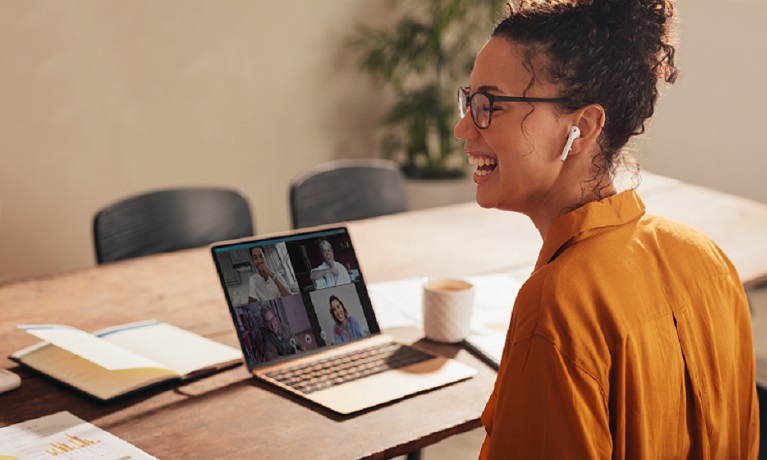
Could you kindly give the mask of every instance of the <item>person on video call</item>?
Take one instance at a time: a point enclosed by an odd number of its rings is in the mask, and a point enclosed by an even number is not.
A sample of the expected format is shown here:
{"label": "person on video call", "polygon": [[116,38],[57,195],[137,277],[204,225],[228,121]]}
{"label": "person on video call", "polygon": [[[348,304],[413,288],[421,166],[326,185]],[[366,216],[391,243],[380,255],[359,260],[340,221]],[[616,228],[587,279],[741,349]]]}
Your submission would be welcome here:
{"label": "person on video call", "polygon": [[244,335],[248,338],[247,342],[249,346],[247,355],[252,363],[259,363],[265,361],[264,348],[264,342],[261,328],[257,327],[251,328],[247,325],[244,330]]}
{"label": "person on video call", "polygon": [[264,347],[263,347],[266,360],[271,360],[279,356],[285,356],[298,353],[303,351],[300,341],[291,333],[289,327],[281,322],[272,308],[268,306],[264,305],[260,311],[262,319],[262,328],[261,333]]}
{"label": "person on video call", "polygon": [[733,264],[709,238],[686,226],[647,213],[635,188],[619,192],[613,182],[618,168],[638,182],[638,167],[627,159],[626,143],[642,132],[658,97],[658,79],[671,83],[676,79],[675,49],[669,38],[674,5],[663,0],[522,1],[509,6],[509,15],[499,23],[477,57],[467,86],[458,92],[460,119],[453,132],[464,142],[470,164],[475,165],[476,201],[482,206],[526,214],[544,239],[534,270],[517,294],[495,385],[481,418],[487,434],[479,458],[739,458],[757,458],[759,423],[750,314],[743,287]]}
{"label": "person on video call", "polygon": [[329,298],[330,307],[329,311],[335,322],[333,330],[333,344],[338,343],[345,342],[350,340],[364,337],[368,334],[354,317],[349,315],[348,311],[342,301],[337,296],[333,295]]}
{"label": "person on video call", "polygon": [[351,283],[350,277],[345,267],[341,263],[334,261],[334,252],[332,246],[329,241],[322,239],[319,244],[324,260],[319,266],[311,270],[310,278],[313,282],[316,289],[331,287]]}
{"label": "person on video call", "polygon": [[259,247],[255,247],[251,249],[252,265],[257,272],[249,278],[249,294],[248,303],[259,301],[271,300],[280,297],[293,295],[294,294],[290,289],[282,276],[278,273],[273,271],[267,263],[263,249]]}

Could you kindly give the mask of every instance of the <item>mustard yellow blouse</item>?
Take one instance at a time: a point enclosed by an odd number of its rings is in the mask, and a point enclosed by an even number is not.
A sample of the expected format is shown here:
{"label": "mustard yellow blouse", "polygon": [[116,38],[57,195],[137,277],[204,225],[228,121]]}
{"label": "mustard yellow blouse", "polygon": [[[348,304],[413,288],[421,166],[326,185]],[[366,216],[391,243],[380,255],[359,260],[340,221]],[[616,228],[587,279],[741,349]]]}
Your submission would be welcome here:
{"label": "mustard yellow blouse", "polygon": [[544,240],[534,272],[518,292],[495,387],[481,418],[487,434],[479,457],[496,459],[569,458],[692,458],[735,459],[757,458],[759,426],[750,315],[744,289],[732,264],[715,244],[693,229],[657,216],[646,215],[644,205],[633,189],[584,206],[557,219]]}

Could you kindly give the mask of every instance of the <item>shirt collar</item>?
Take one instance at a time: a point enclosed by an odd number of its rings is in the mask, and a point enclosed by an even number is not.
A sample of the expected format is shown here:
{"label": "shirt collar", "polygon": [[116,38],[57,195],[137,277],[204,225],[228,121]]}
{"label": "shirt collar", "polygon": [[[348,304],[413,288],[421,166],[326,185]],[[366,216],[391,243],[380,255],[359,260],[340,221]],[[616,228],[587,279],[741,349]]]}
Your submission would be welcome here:
{"label": "shirt collar", "polygon": [[547,264],[560,252],[568,246],[591,236],[606,228],[621,225],[640,218],[645,212],[645,206],[641,199],[634,189],[630,189],[602,200],[591,202],[558,218],[553,222],[546,235],[535,266],[535,270]]}

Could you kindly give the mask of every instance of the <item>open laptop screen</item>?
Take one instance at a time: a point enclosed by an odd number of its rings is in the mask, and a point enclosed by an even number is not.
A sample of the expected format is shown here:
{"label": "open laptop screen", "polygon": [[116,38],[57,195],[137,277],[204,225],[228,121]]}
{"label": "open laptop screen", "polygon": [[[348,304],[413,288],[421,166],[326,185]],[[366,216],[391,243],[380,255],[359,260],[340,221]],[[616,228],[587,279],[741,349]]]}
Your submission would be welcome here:
{"label": "open laptop screen", "polygon": [[380,332],[347,229],[341,227],[309,232],[212,246],[213,255],[247,365],[250,370],[262,364],[287,359],[301,353],[307,353],[361,338]]}

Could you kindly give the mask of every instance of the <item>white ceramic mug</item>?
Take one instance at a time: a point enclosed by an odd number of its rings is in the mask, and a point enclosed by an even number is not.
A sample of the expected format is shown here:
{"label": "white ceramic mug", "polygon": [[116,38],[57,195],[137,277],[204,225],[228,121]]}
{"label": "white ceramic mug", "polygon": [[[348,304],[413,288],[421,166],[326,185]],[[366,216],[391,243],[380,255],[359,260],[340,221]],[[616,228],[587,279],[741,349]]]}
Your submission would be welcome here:
{"label": "white ceramic mug", "polygon": [[425,279],[423,287],[423,324],[424,334],[426,338],[437,342],[452,343],[462,342],[469,333],[474,300],[474,286],[469,282],[459,278],[441,278],[437,279]]}

